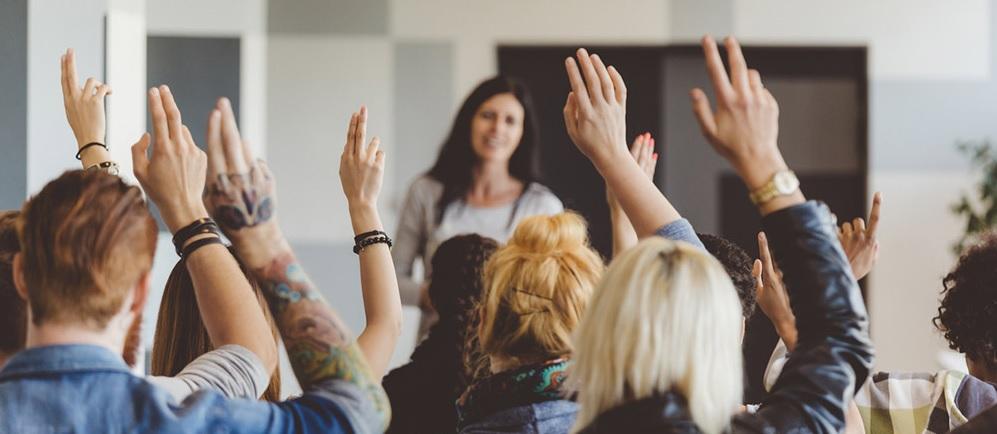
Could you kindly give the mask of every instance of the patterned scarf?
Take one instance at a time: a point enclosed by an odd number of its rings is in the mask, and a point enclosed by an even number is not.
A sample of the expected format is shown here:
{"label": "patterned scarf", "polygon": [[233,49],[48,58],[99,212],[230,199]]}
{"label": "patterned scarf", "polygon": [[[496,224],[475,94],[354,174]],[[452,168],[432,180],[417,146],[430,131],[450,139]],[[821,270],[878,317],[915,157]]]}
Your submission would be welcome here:
{"label": "patterned scarf", "polygon": [[457,401],[458,419],[458,426],[463,427],[466,423],[473,422],[498,411],[515,407],[550,401],[566,399],[561,392],[561,386],[566,378],[566,371],[571,362],[564,357],[496,374],[472,384]]}

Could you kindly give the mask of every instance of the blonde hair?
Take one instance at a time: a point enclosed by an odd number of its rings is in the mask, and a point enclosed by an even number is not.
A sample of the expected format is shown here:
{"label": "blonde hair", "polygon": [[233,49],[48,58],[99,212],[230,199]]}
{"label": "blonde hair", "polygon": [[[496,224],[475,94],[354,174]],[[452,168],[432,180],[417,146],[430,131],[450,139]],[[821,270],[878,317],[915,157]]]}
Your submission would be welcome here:
{"label": "blonde hair", "polygon": [[652,236],[614,260],[597,290],[591,308],[578,328],[575,340],[574,366],[569,373],[569,387],[578,394],[579,412],[572,432],[577,432],[592,423],[601,413],[626,403],[671,391],[681,394],[687,401],[692,419],[705,434],[723,433],[742,399],[741,308],[736,291],[721,265],[707,253],[685,243],[678,243]]}
{"label": "blonde hair", "polygon": [[479,311],[480,321],[478,333],[482,352],[489,357],[497,356],[523,363],[537,362],[567,356],[572,352],[571,333],[579,322],[594,288],[604,269],[603,260],[589,245],[585,220],[575,213],[566,212],[551,216],[540,215],[527,218],[519,223],[510,241],[494,253],[486,264],[483,275],[484,291]]}

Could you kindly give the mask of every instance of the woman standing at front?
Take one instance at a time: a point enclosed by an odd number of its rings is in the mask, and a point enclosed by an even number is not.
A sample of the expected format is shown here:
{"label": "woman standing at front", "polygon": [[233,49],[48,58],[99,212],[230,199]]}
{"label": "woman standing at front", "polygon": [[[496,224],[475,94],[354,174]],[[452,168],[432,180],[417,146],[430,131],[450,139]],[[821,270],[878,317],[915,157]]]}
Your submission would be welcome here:
{"label": "woman standing at front", "polygon": [[468,233],[475,233],[503,242],[507,240],[518,222],[526,217],[539,214],[556,214],[563,210],[563,204],[548,188],[538,183],[537,153],[539,144],[539,130],[529,92],[523,84],[511,78],[499,76],[482,82],[475,88],[462,105],[433,167],[413,182],[408,191],[400,217],[396,243],[392,253],[398,276],[403,305],[419,305],[425,285],[413,276],[413,264],[421,258],[426,282],[431,274],[430,259],[439,244],[453,236]]}

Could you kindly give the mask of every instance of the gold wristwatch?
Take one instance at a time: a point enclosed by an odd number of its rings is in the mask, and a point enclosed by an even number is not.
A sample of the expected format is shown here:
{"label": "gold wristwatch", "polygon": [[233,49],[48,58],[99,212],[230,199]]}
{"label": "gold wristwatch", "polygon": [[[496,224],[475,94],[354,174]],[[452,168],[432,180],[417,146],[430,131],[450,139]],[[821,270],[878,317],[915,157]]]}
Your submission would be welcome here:
{"label": "gold wristwatch", "polygon": [[752,202],[756,205],[761,205],[777,197],[792,194],[799,188],[800,183],[794,172],[790,170],[782,170],[773,175],[771,179],[766,184],[751,192],[749,196]]}

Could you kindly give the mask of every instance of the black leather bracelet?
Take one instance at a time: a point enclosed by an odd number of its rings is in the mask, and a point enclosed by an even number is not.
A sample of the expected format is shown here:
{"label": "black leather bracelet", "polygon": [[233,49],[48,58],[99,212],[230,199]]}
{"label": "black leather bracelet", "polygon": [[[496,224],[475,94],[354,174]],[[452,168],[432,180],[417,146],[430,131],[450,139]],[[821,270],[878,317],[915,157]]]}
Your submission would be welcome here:
{"label": "black leather bracelet", "polygon": [[81,147],[78,151],[76,155],[76,160],[81,160],[81,155],[83,151],[91,147],[95,146],[99,146],[104,148],[104,149],[109,151],[109,149],[105,144],[97,142],[91,142]]}
{"label": "black leather bracelet", "polygon": [[389,249],[394,245],[391,238],[385,234],[386,235],[381,235],[373,236],[366,238],[360,241],[354,246],[353,250],[355,254],[358,254],[371,245],[380,243],[387,244]]}
{"label": "black leather bracelet", "polygon": [[380,230],[372,230],[358,235],[354,237],[354,241],[358,244],[363,240],[370,237],[374,236],[379,235],[387,236],[387,234]]}
{"label": "black leather bracelet", "polygon": [[210,218],[201,218],[178,230],[174,235],[172,240],[178,255],[182,256],[182,246],[192,237],[200,234],[211,233],[216,233],[220,238],[220,230],[216,222]]}
{"label": "black leather bracelet", "polygon": [[180,255],[181,258],[186,258],[190,256],[193,252],[202,247],[213,244],[219,244],[223,245],[225,244],[220,237],[216,236],[203,238],[192,242],[190,244],[183,248],[182,252]]}

